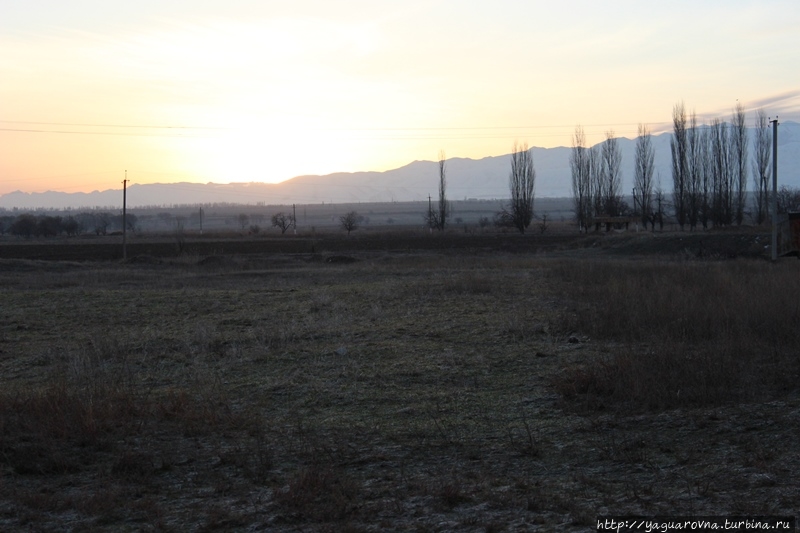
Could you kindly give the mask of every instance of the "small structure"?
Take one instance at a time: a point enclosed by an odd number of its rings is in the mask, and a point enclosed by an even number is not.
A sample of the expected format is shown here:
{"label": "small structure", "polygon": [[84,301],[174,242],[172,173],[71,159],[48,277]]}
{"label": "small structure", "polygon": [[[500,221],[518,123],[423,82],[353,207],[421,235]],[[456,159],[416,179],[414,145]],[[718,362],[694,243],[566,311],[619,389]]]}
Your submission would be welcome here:
{"label": "small structure", "polygon": [[601,216],[594,218],[595,230],[599,232],[601,225],[605,224],[606,228],[606,232],[610,231],[612,227],[615,229],[622,229],[623,225],[627,231],[630,223],[636,223],[640,217],[632,216],[634,217],[626,216]]}
{"label": "small structure", "polygon": [[783,256],[792,254],[796,254],[800,255],[800,212],[790,212],[781,219],[778,223],[778,256]]}

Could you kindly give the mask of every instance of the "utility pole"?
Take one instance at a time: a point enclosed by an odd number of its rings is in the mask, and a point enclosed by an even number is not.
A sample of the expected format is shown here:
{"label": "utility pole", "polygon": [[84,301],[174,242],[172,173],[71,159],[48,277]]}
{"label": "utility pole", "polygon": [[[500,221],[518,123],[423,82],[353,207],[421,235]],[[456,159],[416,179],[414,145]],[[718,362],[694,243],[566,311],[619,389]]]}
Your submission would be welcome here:
{"label": "utility pole", "polygon": [[122,227],[123,235],[123,260],[127,260],[126,241],[127,230],[126,209],[126,188],[128,180],[127,179],[127,170],[125,170],[125,178],[123,182],[123,214],[122,221],[123,229]]}
{"label": "utility pole", "polygon": [[770,120],[773,126],[773,149],[772,160],[773,164],[772,175],[773,186],[772,197],[772,219],[773,223],[772,234],[771,259],[773,262],[777,261],[778,233],[777,191],[777,153],[778,119],[777,115],[775,120]]}
{"label": "utility pole", "polygon": [[204,234],[203,233],[203,211],[202,207],[200,207],[199,212],[200,231],[200,235]]}
{"label": "utility pole", "polygon": [[292,221],[294,228],[294,234],[297,235],[296,216],[296,204],[293,204],[293,214]]}

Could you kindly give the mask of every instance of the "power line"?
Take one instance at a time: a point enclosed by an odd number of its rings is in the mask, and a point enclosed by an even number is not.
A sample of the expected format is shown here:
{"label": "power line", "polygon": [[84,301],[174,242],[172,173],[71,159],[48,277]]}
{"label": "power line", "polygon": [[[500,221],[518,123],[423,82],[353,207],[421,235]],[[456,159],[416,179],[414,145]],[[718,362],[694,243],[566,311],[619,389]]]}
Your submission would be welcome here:
{"label": "power line", "polygon": [[9,124],[43,125],[54,126],[87,127],[133,128],[150,129],[190,129],[213,130],[219,130],[230,129],[221,127],[199,126],[167,125],[144,125],[93,123],[76,123],[54,122],[26,121],[4,120],[0,119],[0,123]]}
{"label": "power line", "polygon": [[174,134],[138,133],[107,132],[97,131],[85,131],[63,130],[28,129],[16,128],[0,128],[0,131],[30,133],[45,133],[68,134],[93,135],[127,136],[142,137],[187,137],[184,135]]}
{"label": "power line", "polygon": [[[570,137],[575,125],[511,125],[509,126],[452,126],[436,127],[310,128],[298,130],[292,128],[281,131],[306,135],[309,131],[321,133],[352,133],[351,140],[446,140],[495,139],[507,139],[516,138],[524,131],[540,131],[541,133],[528,133],[526,137]],[[48,133],[57,134],[187,138],[196,137],[207,137],[209,133],[238,131],[246,128],[203,126],[95,123],[29,121],[20,121],[0,119],[0,124],[12,124],[46,126],[58,126],[84,128],[105,128],[147,130],[158,130],[144,133],[132,132],[39,128],[6,127],[0,128],[0,132],[23,133]],[[598,123],[582,125],[587,128],[611,128],[620,127],[633,129],[638,123]],[[668,125],[668,122],[656,122],[648,124],[655,126]],[[264,128],[257,128],[250,136],[267,130]],[[546,133],[542,130],[560,130]],[[201,135],[190,135],[199,131]]]}
{"label": "power line", "polygon": [[[499,126],[460,126],[406,127],[388,127],[308,128],[314,131],[437,131],[460,130],[490,130],[525,129],[574,128],[575,124],[558,124],[554,125],[521,125]],[[0,119],[0,123],[9,124],[43,125],[56,126],[87,127],[134,128],[147,129],[184,129],[207,130],[233,130],[241,128],[214,126],[161,125],[133,124],[87,123],[27,121]],[[638,123],[597,123],[593,124],[580,124],[585,127],[601,127],[638,126]],[[648,124],[671,124],[671,122],[652,122]]]}
{"label": "power line", "polygon": [[[305,132],[296,131],[296,135],[305,134],[309,131],[318,132],[386,132],[398,132],[393,135],[382,135],[376,136],[358,135],[348,138],[353,141],[372,140],[384,141],[401,140],[448,140],[513,139],[521,137],[519,131],[524,131],[525,127],[499,128],[459,128],[381,129],[369,130],[363,129],[329,130],[311,129]],[[207,138],[211,135],[205,134],[196,135],[177,133],[140,133],[97,131],[85,131],[44,129],[0,128],[0,132],[23,133],[38,133],[135,137],[201,138]],[[554,137],[570,138],[572,134],[572,130],[559,132],[530,134],[522,135],[527,138]],[[492,134],[479,133],[469,134],[468,131],[497,131]],[[519,130],[515,133],[500,133],[499,130]],[[422,132],[418,135],[401,133],[413,131]],[[463,132],[460,134],[447,134],[448,131],[455,132]],[[626,129],[617,133],[629,133]],[[588,132],[589,135],[601,134]],[[630,133],[636,132],[631,128]],[[253,137],[258,134],[249,134]]]}

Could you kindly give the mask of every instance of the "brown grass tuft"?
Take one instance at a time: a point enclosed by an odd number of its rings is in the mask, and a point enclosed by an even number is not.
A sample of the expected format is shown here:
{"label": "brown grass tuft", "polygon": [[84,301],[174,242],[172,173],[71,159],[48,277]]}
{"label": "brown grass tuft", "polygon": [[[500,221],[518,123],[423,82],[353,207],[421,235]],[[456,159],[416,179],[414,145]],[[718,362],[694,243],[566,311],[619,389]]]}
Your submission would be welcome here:
{"label": "brown grass tuft", "polygon": [[318,465],[313,465],[300,470],[289,480],[288,485],[285,489],[276,491],[275,500],[288,512],[295,518],[317,522],[341,521],[351,516],[356,510],[357,506],[358,486],[343,471]]}
{"label": "brown grass tuft", "polygon": [[796,326],[800,321],[800,278],[792,267],[754,262],[656,264],[608,261],[600,264],[575,262],[561,266],[569,295],[574,302],[573,327],[589,337],[607,343],[608,355],[567,370],[555,380],[556,389],[565,396],[582,396],[590,408],[602,408],[611,403],[623,403],[640,408],[661,409],[691,405],[711,405],[733,401],[776,396],[795,386],[800,366],[800,330]]}

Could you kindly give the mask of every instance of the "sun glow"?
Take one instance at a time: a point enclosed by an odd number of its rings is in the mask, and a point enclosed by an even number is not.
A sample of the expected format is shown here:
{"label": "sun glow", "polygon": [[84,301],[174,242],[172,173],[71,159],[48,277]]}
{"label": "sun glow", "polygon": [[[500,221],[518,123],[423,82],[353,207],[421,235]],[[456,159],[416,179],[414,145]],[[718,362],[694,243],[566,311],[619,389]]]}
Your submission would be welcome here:
{"label": "sun glow", "polygon": [[[700,114],[726,115],[735,100],[766,108],[786,121],[799,118],[797,80],[785,66],[798,63],[797,3],[779,2],[784,23],[779,29],[769,24],[771,10],[733,2],[705,7],[681,33],[673,30],[688,23],[682,11],[663,5],[610,10],[593,1],[553,5],[544,10],[537,2],[458,3],[451,0],[394,2],[299,0],[295,2],[191,2],[163,0],[144,9],[134,4],[44,0],[7,9],[0,23],[0,192],[115,188],[124,169],[137,169],[141,180],[209,182],[282,181],[298,175],[393,169],[419,159],[434,160],[441,149],[451,157],[479,158],[508,153],[515,139],[540,147],[570,146],[574,126],[583,123],[592,143],[601,140],[608,128],[630,138],[640,122],[668,128],[672,106],[681,99]],[[93,176],[115,176],[105,186]],[[752,27],[769,27],[771,31],[752,33]],[[58,176],[87,176],[86,182]]]}
{"label": "sun glow", "polygon": [[190,144],[186,158],[191,161],[193,170],[200,175],[212,175],[216,177],[215,181],[226,182],[278,182],[302,174],[330,173],[343,167],[343,151],[337,146],[324,144],[317,146],[308,139],[303,139],[299,132],[294,132],[290,126],[259,127],[258,126],[232,128],[206,139],[196,140]]}
{"label": "sun glow", "polygon": [[258,24],[242,23],[217,23],[208,27],[181,27],[178,32],[157,35],[136,41],[137,55],[147,58],[160,54],[160,62],[150,66],[146,78],[164,80],[170,86],[190,80],[194,81],[192,90],[168,110],[179,123],[213,125],[201,131],[193,131],[172,144],[179,146],[184,168],[199,176],[213,176],[213,181],[226,182],[255,181],[278,182],[299,175],[355,170],[362,161],[354,158],[350,133],[342,130],[360,120],[358,109],[380,109],[385,92],[372,88],[369,81],[350,71],[354,63],[365,59],[376,49],[379,39],[371,26],[338,23],[309,19],[276,19]]}

